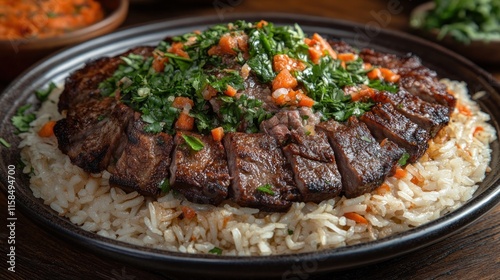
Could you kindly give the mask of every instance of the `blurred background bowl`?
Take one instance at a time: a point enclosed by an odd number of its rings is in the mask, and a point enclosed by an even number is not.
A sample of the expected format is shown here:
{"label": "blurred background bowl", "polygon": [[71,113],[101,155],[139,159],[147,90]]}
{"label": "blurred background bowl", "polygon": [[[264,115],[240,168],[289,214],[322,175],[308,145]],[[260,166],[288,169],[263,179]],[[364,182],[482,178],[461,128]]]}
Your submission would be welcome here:
{"label": "blurred background bowl", "polygon": [[497,65],[500,64],[500,40],[492,40],[488,41],[478,40],[471,40],[470,43],[465,43],[458,41],[448,34],[439,40],[438,37],[440,30],[438,29],[434,29],[428,30],[423,28],[422,26],[426,16],[435,6],[435,2],[428,2],[415,7],[412,11],[410,17],[412,31],[417,35],[441,45],[458,53],[474,62],[483,66]]}
{"label": "blurred background bowl", "polygon": [[40,59],[60,49],[77,44],[102,35],[109,33],[114,30],[122,24],[126,18],[129,6],[129,0],[98,0],[102,6],[105,14],[103,19],[89,26],[69,32],[59,36],[40,39],[35,38],[11,40],[0,40],[0,81],[11,81],[23,71]]}

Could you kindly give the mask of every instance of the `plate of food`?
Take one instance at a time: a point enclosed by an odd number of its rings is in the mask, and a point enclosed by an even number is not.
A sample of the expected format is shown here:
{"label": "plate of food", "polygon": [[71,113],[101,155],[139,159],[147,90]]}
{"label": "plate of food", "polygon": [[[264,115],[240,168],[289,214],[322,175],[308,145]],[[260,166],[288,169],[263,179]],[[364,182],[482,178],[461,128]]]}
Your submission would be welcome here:
{"label": "plate of food", "polygon": [[43,60],[17,78],[1,96],[2,173],[16,167],[19,178],[5,192],[14,190],[19,206],[39,224],[61,236],[68,242],[83,245],[97,253],[151,269],[169,271],[172,275],[226,277],[241,275],[247,277],[292,276],[298,272],[312,274],[361,266],[407,253],[440,240],[475,221],[499,202],[498,132],[500,84],[475,64],[437,45],[406,34],[382,30],[374,38],[360,33],[363,27],[352,23],[317,17],[282,14],[236,14],[222,22],[217,17],[201,17],[155,22],[116,32],[79,45]]}

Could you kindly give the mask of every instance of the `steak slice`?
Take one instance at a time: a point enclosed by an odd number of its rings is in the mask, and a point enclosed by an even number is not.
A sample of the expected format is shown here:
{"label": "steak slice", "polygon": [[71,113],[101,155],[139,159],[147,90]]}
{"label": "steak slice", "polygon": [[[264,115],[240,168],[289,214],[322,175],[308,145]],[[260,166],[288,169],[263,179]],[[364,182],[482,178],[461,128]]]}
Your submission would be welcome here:
{"label": "steak slice", "polygon": [[110,166],[109,170],[111,174],[110,183],[126,189],[134,190],[144,195],[156,196],[161,193],[161,185],[164,180],[168,180],[169,171],[169,167],[171,160],[170,156],[173,145],[173,137],[165,133],[151,134],[143,131],[145,124],[142,120],[139,113],[135,113],[134,118],[127,127],[125,144],[114,167]]}
{"label": "steak slice", "polygon": [[394,109],[390,103],[377,103],[372,109],[361,116],[360,120],[365,123],[373,135],[379,142],[387,138],[406,150],[406,152],[410,155],[409,162],[414,162],[421,157],[428,147],[428,141],[430,138],[429,132],[421,128],[415,123]]}
{"label": "steak slice", "polygon": [[295,110],[284,110],[277,113],[269,119],[261,122],[260,126],[260,130],[265,133],[272,136],[277,140],[279,145],[282,145],[289,141],[291,136],[291,131],[295,130],[299,130],[303,128],[302,120],[299,111]]}
{"label": "steak slice", "polygon": [[124,131],[133,115],[133,110],[123,104],[118,102],[112,98],[106,98],[101,100],[95,99],[86,100],[86,102],[75,104],[73,109],[68,111],[66,118],[58,121],[54,128],[54,133],[58,140],[59,149],[65,154],[67,154],[73,163],[88,172],[95,173],[105,170],[109,164],[115,151],[119,145],[120,139]]}
{"label": "steak slice", "polygon": [[89,99],[101,97],[99,88],[99,84],[113,75],[113,74],[124,61],[119,57],[125,56],[131,53],[142,55],[146,57],[152,55],[153,47],[137,47],[120,55],[113,57],[104,57],[87,63],[84,67],[77,70],[65,79],[65,86],[59,100],[58,107],[59,111],[61,112],[70,108],[77,104],[87,101]]}
{"label": "steak slice", "polygon": [[351,117],[346,124],[341,124],[333,120],[320,123],[317,127],[325,132],[335,153],[335,158],[341,175],[344,195],[348,198],[352,198],[371,191],[382,183],[388,175],[392,175],[397,165],[398,161],[404,153],[396,144],[388,140],[384,140],[379,144],[373,137],[364,123],[358,121],[355,117]]}
{"label": "steak slice", "polygon": [[238,205],[246,207],[254,207],[266,211],[286,211],[291,205],[292,201],[296,201],[299,197],[299,192],[293,181],[293,175],[277,142],[273,137],[263,133],[249,134],[237,132],[230,132],[224,138],[224,145],[228,160],[229,172],[232,178],[232,183],[230,191]]}
{"label": "steak slice", "polygon": [[283,148],[283,152],[291,165],[294,175],[295,182],[302,196],[301,201],[308,202],[319,202],[338,196],[342,189],[341,178],[335,160],[334,152],[330,145],[326,136],[321,130],[313,135],[307,135],[293,131],[291,133],[291,143],[287,145]]}
{"label": "steak slice", "polygon": [[405,57],[399,57],[393,54],[387,54],[374,51],[370,49],[363,49],[360,54],[363,60],[372,64],[391,69],[393,71],[402,76],[398,82],[399,85],[411,93],[428,102],[441,104],[450,108],[454,108],[456,104],[456,100],[455,97],[447,92],[447,87],[439,81],[435,72],[422,65],[421,60],[415,56],[409,55]]}
{"label": "steak slice", "polygon": [[428,131],[432,138],[435,136],[439,130],[448,124],[450,120],[451,109],[445,106],[439,104],[427,102],[409,93],[405,89],[401,89],[395,93],[386,92],[384,91],[376,93],[372,98],[377,102],[390,103],[395,109],[415,123],[424,129]]}
{"label": "steak slice", "polygon": [[[174,138],[175,146],[170,167],[170,181],[172,188],[183,194],[188,200],[197,203],[219,205],[228,195],[228,190],[230,183],[230,179],[226,157],[224,148],[221,142],[213,140],[212,136],[203,136],[195,133],[187,132],[178,132]],[[199,151],[192,150],[183,137],[182,135],[199,138],[205,146]]]}

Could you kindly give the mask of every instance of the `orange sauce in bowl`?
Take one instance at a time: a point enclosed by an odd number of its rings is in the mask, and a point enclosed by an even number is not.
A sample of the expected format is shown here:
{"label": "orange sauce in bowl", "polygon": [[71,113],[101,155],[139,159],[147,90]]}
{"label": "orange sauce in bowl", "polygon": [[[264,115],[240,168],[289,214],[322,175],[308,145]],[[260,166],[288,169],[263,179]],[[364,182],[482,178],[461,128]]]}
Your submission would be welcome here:
{"label": "orange sauce in bowl", "polygon": [[100,3],[94,0],[0,0],[0,40],[11,40],[54,37],[91,25],[103,19],[104,15],[104,11]]}

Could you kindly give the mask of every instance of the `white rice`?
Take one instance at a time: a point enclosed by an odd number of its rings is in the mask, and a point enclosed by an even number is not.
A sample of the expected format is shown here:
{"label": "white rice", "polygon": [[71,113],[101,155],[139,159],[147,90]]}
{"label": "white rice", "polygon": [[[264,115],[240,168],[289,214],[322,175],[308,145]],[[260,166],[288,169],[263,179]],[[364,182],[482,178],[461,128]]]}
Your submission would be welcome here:
{"label": "white rice", "polygon": [[[464,115],[457,110],[453,113],[451,121],[430,144],[427,152],[419,161],[406,167],[407,175],[403,179],[389,178],[385,182],[387,189],[381,188],[353,199],[341,197],[318,203],[295,203],[287,213],[262,213],[255,209],[240,207],[229,201],[218,207],[194,204],[171,192],[156,200],[142,196],[135,192],[127,193],[120,189],[109,186],[110,173],[89,174],[71,163],[68,157],[59,151],[55,137],[41,138],[36,133],[47,120],[62,118],[57,112],[57,101],[60,90],[53,93],[40,109],[30,131],[21,135],[22,158],[26,165],[24,172],[31,174],[30,185],[35,197],[40,198],[56,212],[86,230],[94,232],[102,236],[134,244],[185,253],[207,253],[215,247],[222,249],[222,255],[242,256],[282,254],[313,251],[367,242],[416,227],[436,219],[456,209],[470,199],[487,172],[491,154],[489,143],[496,138],[496,131],[486,122],[490,119],[468,96],[465,83],[443,80],[455,94],[459,103],[470,108],[472,116]],[[188,206],[196,210],[196,215],[193,219],[180,218],[183,206]],[[364,217],[368,223],[360,223],[343,216],[349,212],[354,212]],[[477,127],[484,128],[480,133],[474,133]]]}

